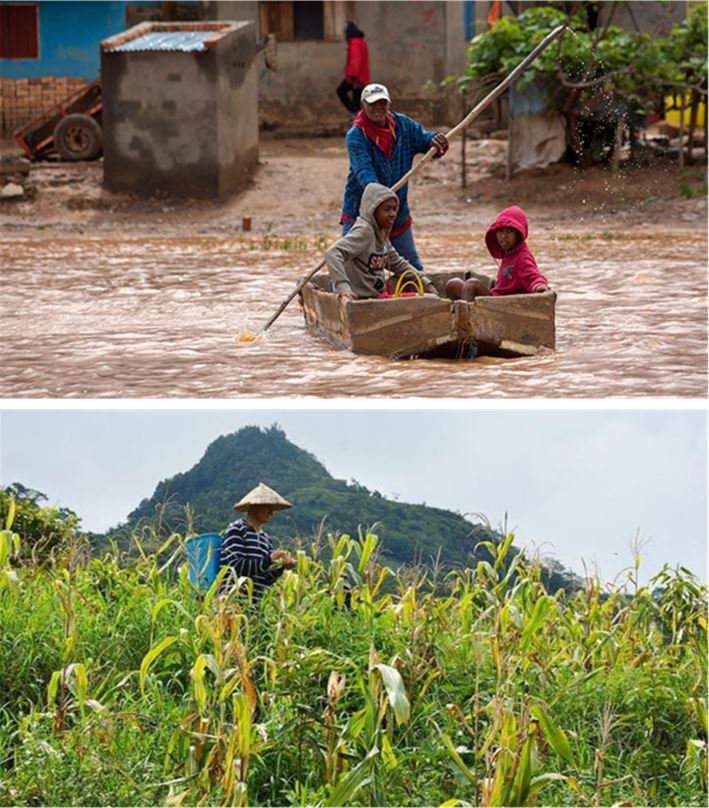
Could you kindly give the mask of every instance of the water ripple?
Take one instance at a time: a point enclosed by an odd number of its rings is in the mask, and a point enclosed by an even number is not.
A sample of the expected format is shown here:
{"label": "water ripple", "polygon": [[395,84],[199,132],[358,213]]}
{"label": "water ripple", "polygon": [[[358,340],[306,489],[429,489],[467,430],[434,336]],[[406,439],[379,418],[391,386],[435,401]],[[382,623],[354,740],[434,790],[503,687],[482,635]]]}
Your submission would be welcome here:
{"label": "water ripple", "polygon": [[[358,357],[332,348],[306,333],[296,300],[265,335],[255,343],[238,343],[235,338],[242,329],[258,332],[305,271],[320,260],[317,251],[264,250],[231,238],[23,240],[3,241],[2,325],[3,350],[2,397],[278,397],[552,397],[704,397],[707,392],[707,306],[706,237],[702,234],[557,234],[537,237],[529,244],[558,294],[557,317],[557,353],[516,360],[481,359],[464,362],[418,360],[398,362],[376,357]],[[495,269],[481,244],[462,236],[419,236],[419,248],[430,269]]]}

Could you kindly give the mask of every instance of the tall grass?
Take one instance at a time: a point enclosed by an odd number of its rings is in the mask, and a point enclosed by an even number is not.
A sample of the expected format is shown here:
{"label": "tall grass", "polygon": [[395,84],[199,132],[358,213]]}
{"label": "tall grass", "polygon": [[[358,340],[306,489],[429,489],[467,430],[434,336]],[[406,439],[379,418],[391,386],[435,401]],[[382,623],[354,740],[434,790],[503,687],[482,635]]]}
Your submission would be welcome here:
{"label": "tall grass", "polygon": [[41,567],[23,559],[10,525],[0,535],[0,804],[103,805],[530,805],[538,801],[550,805],[705,805],[707,783],[707,594],[687,570],[664,570],[650,588],[637,585],[635,569],[629,586],[606,590],[593,578],[575,595],[545,592],[537,563],[519,557],[505,561],[512,539],[488,548],[494,561],[443,575],[422,569],[394,571],[376,564],[377,537],[330,537],[326,553],[299,551],[296,571],[286,574],[257,607],[250,604],[248,582],[226,599],[217,596],[218,582],[201,596],[190,585],[179,535],[129,566],[110,554],[92,560],[79,542],[70,542]]}

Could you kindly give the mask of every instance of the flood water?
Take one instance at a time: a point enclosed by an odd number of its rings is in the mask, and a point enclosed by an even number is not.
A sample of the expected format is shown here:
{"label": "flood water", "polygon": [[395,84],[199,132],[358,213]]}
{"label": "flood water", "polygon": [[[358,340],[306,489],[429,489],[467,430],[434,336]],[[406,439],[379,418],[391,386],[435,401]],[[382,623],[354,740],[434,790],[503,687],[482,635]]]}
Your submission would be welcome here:
{"label": "flood water", "polygon": [[[1,397],[126,398],[337,397],[705,397],[707,390],[707,242],[704,234],[567,233],[535,237],[529,244],[557,293],[557,352],[529,359],[425,360],[403,361],[355,356],[328,346],[305,331],[298,301],[294,300],[263,338],[251,343],[238,342],[237,335],[244,329],[257,333],[299,280],[322,256],[313,240],[296,245],[278,238],[269,243],[224,237],[31,240],[3,241],[0,333],[3,344]],[[417,236],[418,248],[429,269],[483,269],[494,275],[492,260],[466,236]]]}

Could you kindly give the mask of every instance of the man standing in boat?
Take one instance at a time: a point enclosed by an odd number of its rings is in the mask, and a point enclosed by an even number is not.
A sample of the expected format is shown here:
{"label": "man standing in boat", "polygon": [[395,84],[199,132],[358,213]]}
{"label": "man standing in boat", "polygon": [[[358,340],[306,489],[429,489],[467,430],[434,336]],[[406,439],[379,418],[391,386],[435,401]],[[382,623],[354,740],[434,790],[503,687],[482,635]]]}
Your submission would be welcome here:
{"label": "man standing in boat", "polygon": [[[390,112],[391,101],[387,88],[377,83],[365,86],[361,96],[361,109],[346,136],[350,165],[346,183],[341,221],[343,237],[349,231],[359,214],[360,204],[365,187],[372,182],[391,187],[411,169],[414,156],[428,151],[431,146],[436,147],[439,158],[450,148],[445,134],[427,130],[419,123],[400,113]],[[421,273],[424,267],[416,249],[412,231],[412,219],[407,200],[408,183],[396,192],[399,199],[399,209],[389,238],[394,249]]]}

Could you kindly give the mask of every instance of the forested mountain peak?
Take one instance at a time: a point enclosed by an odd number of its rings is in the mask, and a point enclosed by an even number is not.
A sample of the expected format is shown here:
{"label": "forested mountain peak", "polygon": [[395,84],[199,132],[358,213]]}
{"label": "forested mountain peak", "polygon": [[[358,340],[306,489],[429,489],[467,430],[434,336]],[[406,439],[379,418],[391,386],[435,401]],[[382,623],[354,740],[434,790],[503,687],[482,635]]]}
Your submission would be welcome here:
{"label": "forested mountain peak", "polygon": [[[445,566],[473,566],[490,555],[476,547],[480,541],[500,541],[500,533],[483,524],[474,524],[459,513],[429,506],[391,500],[357,482],[334,478],[314,455],[291,442],[281,427],[275,424],[267,428],[248,426],[228,435],[221,436],[210,443],[201,459],[190,469],[159,482],[153,494],[128,515],[127,521],[108,534],[128,549],[132,531],[147,524],[156,528],[160,538],[172,532],[185,533],[220,532],[238,516],[232,505],[259,483],[263,482],[293,503],[294,508],[276,513],[267,527],[278,544],[290,545],[299,540],[309,541],[322,525],[326,532],[356,534],[358,530],[373,526],[380,539],[381,561],[395,566],[420,562],[428,565],[436,558]],[[545,574],[550,588],[577,584],[574,576],[556,563]]]}
{"label": "forested mountain peak", "polygon": [[159,524],[161,535],[173,531],[183,532],[190,528],[195,532],[221,531],[236,516],[232,505],[259,482],[265,483],[293,502],[293,509],[275,514],[268,531],[280,540],[311,536],[324,519],[326,530],[351,533],[376,523],[385,557],[394,563],[409,563],[418,558],[426,561],[440,552],[444,562],[459,564],[469,562],[481,529],[457,513],[426,506],[392,501],[358,483],[334,478],[315,456],[292,443],[281,428],[275,424],[267,428],[247,426],[234,433],[218,437],[207,448],[201,459],[190,469],[159,482],[153,494],[128,515],[126,522],[114,531],[121,535],[145,523]]}

